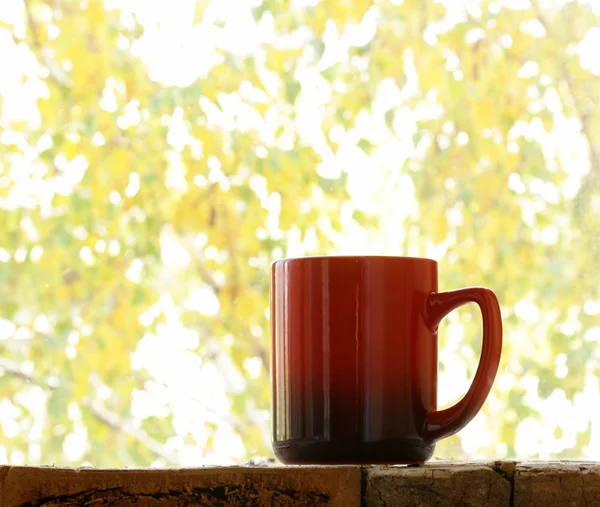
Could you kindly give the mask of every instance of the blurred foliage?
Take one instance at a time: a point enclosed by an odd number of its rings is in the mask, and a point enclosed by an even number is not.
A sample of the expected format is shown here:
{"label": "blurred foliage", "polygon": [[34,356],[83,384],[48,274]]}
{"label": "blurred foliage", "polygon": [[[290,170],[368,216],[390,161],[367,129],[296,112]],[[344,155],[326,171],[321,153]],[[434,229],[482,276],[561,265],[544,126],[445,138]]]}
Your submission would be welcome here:
{"label": "blurred foliage", "polygon": [[[581,415],[577,438],[563,438],[566,430],[543,414],[543,400],[561,398],[571,410],[593,376],[600,377],[600,235],[600,65],[590,68],[589,35],[600,29],[598,11],[583,2],[465,2],[451,8],[438,1],[326,0],[309,5],[287,0],[255,2],[250,14],[244,6],[215,9],[220,2],[188,2],[169,37],[161,33],[177,3],[55,0],[10,0],[15,15],[0,17],[0,66],[16,85],[0,87],[0,415],[6,459],[13,462],[135,466],[185,464],[209,457],[223,423],[242,438],[246,457],[268,454],[269,262],[286,255],[360,253],[433,256],[440,259],[440,290],[481,283],[495,289],[503,306],[506,342],[499,378],[481,416],[489,438],[465,444],[467,432],[438,444],[439,457],[516,455],[517,426],[527,418],[552,432],[531,455],[565,457],[585,456],[594,415]],[[149,335],[185,352],[163,358],[170,368],[214,365],[225,377],[229,408],[217,412],[203,396],[215,387],[185,376],[164,378],[135,358]],[[469,379],[477,366],[480,322],[476,312],[466,308],[453,315],[441,329],[441,376],[460,363]],[[165,408],[147,413],[131,410],[137,395],[161,396]],[[192,425],[183,423],[181,406],[201,407]],[[78,459],[70,462],[65,449],[76,442],[84,434]],[[257,375],[247,364],[250,357],[262,365]],[[160,13],[152,20],[144,6],[153,5]],[[246,33],[239,28],[242,19],[253,28]],[[214,305],[208,311],[195,298]]]}

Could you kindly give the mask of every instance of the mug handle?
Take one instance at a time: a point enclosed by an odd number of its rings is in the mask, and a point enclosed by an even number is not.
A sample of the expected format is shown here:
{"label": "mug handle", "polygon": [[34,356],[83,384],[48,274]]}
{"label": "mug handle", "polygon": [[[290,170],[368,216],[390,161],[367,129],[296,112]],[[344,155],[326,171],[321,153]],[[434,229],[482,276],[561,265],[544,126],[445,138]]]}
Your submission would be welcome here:
{"label": "mug handle", "polygon": [[432,443],[436,441],[454,434],[461,430],[478,413],[488,396],[498,369],[502,346],[502,326],[500,309],[498,301],[494,293],[489,289],[481,287],[471,287],[445,292],[431,294],[426,298],[424,316],[426,325],[436,334],[441,320],[452,311],[469,302],[473,302],[478,304],[482,313],[483,327],[483,340],[480,361],[473,381],[465,396],[457,404],[445,409],[431,412],[426,418],[424,439]]}

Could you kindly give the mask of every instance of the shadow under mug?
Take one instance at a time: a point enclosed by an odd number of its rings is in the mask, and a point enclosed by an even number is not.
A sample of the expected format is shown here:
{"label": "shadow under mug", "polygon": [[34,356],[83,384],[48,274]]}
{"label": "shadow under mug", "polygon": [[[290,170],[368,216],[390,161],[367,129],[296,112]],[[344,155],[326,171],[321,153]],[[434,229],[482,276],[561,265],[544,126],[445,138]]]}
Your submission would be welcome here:
{"label": "shadow under mug", "polygon": [[[436,441],[458,432],[477,414],[489,393],[499,365],[502,343],[501,315],[497,299],[490,289],[476,287],[438,293],[437,262],[422,258],[370,256],[366,257],[313,257],[279,260],[272,265],[271,284],[273,449],[278,459],[287,464],[318,463],[422,463],[432,456]],[[451,311],[469,302],[479,304],[483,318],[483,341],[480,361],[473,382],[465,396],[456,405],[437,411],[437,331],[440,321]]]}

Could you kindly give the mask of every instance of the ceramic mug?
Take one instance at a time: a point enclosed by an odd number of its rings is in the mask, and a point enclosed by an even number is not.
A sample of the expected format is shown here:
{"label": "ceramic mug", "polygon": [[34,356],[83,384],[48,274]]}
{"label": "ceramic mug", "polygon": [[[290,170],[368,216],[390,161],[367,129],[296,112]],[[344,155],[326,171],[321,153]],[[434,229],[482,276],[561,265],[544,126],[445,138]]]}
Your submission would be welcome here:
{"label": "ceramic mug", "polygon": [[[400,463],[422,463],[432,456],[436,441],[458,432],[478,413],[491,389],[500,361],[502,341],[501,313],[496,296],[488,288],[474,287],[438,293],[438,269],[436,261],[423,258],[373,256],[350,257],[298,257],[277,261],[272,265],[271,284],[273,449],[279,460],[288,464]],[[451,311],[469,302],[479,304],[483,318],[483,341],[480,361],[473,382],[465,396],[456,405],[437,411],[437,331],[440,321]]]}

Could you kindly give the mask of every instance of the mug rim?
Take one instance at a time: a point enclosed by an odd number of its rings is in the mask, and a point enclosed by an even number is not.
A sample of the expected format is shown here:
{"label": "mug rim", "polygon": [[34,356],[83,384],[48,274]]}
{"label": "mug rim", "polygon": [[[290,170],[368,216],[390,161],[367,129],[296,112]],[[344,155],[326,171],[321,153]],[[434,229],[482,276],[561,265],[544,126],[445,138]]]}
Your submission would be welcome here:
{"label": "mug rim", "polygon": [[404,256],[382,255],[320,255],[318,256],[287,257],[276,260],[271,263],[271,266],[282,263],[291,262],[303,262],[346,259],[359,261],[360,260],[376,260],[380,259],[384,260],[407,261],[418,261],[431,262],[436,265],[439,263],[435,260],[427,257]]}

